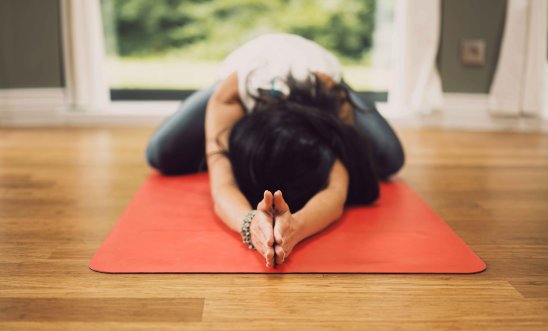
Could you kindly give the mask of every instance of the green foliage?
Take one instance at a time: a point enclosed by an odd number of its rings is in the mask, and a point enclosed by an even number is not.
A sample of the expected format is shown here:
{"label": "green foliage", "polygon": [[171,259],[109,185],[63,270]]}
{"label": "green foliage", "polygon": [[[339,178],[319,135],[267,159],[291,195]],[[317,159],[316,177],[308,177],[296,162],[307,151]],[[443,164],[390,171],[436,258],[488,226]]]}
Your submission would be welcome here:
{"label": "green foliage", "polygon": [[103,0],[103,10],[108,51],[123,56],[172,56],[192,58],[203,60],[220,60],[242,43],[266,32],[285,32],[294,33],[315,41],[330,50],[345,62],[361,62],[371,47],[374,24],[375,0],[271,0],[267,1],[247,0],[227,0],[223,1],[203,0]]}

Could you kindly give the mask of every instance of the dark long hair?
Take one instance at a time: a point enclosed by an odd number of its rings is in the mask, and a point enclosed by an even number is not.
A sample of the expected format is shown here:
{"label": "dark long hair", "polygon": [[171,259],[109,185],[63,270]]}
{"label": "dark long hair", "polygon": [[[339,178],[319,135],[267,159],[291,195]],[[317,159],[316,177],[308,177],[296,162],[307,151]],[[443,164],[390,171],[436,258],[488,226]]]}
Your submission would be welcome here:
{"label": "dark long hair", "polygon": [[349,186],[347,199],[345,205],[369,204],[375,201],[379,195],[378,177],[375,173],[368,141],[353,126],[346,123],[339,117],[341,102],[341,94],[348,96],[348,91],[339,84],[327,89],[318,78],[313,91],[301,87],[290,77],[287,82],[291,92],[289,97],[285,98],[267,91],[262,91],[256,101],[253,111],[239,119],[231,129],[228,140],[228,149],[222,152],[231,162],[235,179],[241,191],[254,207],[261,201],[265,190],[275,191],[281,190],[292,212],[298,211],[318,192],[327,186],[331,169],[338,157],[349,172]]}

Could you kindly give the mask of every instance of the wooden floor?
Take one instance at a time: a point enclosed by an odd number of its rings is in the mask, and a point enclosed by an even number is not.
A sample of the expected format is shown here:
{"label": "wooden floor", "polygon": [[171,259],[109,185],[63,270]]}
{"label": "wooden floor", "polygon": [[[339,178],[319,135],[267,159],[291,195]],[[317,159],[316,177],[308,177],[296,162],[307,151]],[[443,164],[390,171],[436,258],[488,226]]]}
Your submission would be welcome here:
{"label": "wooden floor", "polygon": [[0,330],[60,329],[67,330],[171,330],[184,328],[202,330],[306,330],[329,329],[337,330],[392,329],[548,329],[548,135],[507,133],[474,133],[427,130],[399,130],[408,154],[407,164],[401,175],[489,265],[486,272],[470,275],[354,275],[337,274],[313,275],[212,275],[188,274],[112,275],[93,272],[86,265],[149,171],[143,160],[144,145],[152,129],[89,129],[67,128],[63,129],[0,129]]}

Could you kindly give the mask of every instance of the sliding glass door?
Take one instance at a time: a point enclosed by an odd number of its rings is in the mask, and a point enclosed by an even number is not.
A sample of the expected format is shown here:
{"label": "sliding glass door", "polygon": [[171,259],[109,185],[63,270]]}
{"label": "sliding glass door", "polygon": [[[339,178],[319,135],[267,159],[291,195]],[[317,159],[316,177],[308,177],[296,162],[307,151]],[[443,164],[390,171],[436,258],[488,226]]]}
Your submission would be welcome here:
{"label": "sliding glass door", "polygon": [[220,62],[224,57],[241,44],[261,34],[269,32],[285,32],[294,33],[315,41],[334,53],[343,64],[345,80],[356,90],[369,93],[376,99],[386,99],[386,92],[390,83],[390,46],[393,17],[393,0],[323,0],[319,1],[303,0],[272,0],[268,1],[238,0],[213,1],[208,0],[102,0],[102,11],[107,57],[106,66],[108,81],[113,99],[179,99],[190,91],[206,87],[216,80]]}

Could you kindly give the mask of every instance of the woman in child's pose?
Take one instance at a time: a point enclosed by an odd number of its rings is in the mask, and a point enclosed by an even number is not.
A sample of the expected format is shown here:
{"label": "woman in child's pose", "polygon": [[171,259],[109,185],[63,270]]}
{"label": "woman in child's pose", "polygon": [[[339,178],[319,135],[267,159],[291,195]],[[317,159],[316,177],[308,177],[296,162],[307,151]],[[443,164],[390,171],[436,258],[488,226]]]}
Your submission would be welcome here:
{"label": "woman in child's pose", "polygon": [[298,36],[280,33],[264,35],[245,44],[229,55],[222,64],[219,82],[208,89],[197,92],[185,100],[179,110],[164,122],[151,138],[146,153],[148,163],[166,175],[186,174],[208,169],[212,196],[216,214],[232,229],[241,233],[243,242],[264,256],[267,266],[283,263],[300,241],[324,229],[342,215],[344,206],[373,203],[379,195],[379,179],[386,179],[400,169],[404,161],[404,153],[396,135],[371,102],[361,99],[342,81],[340,64],[334,56],[313,42]]}

